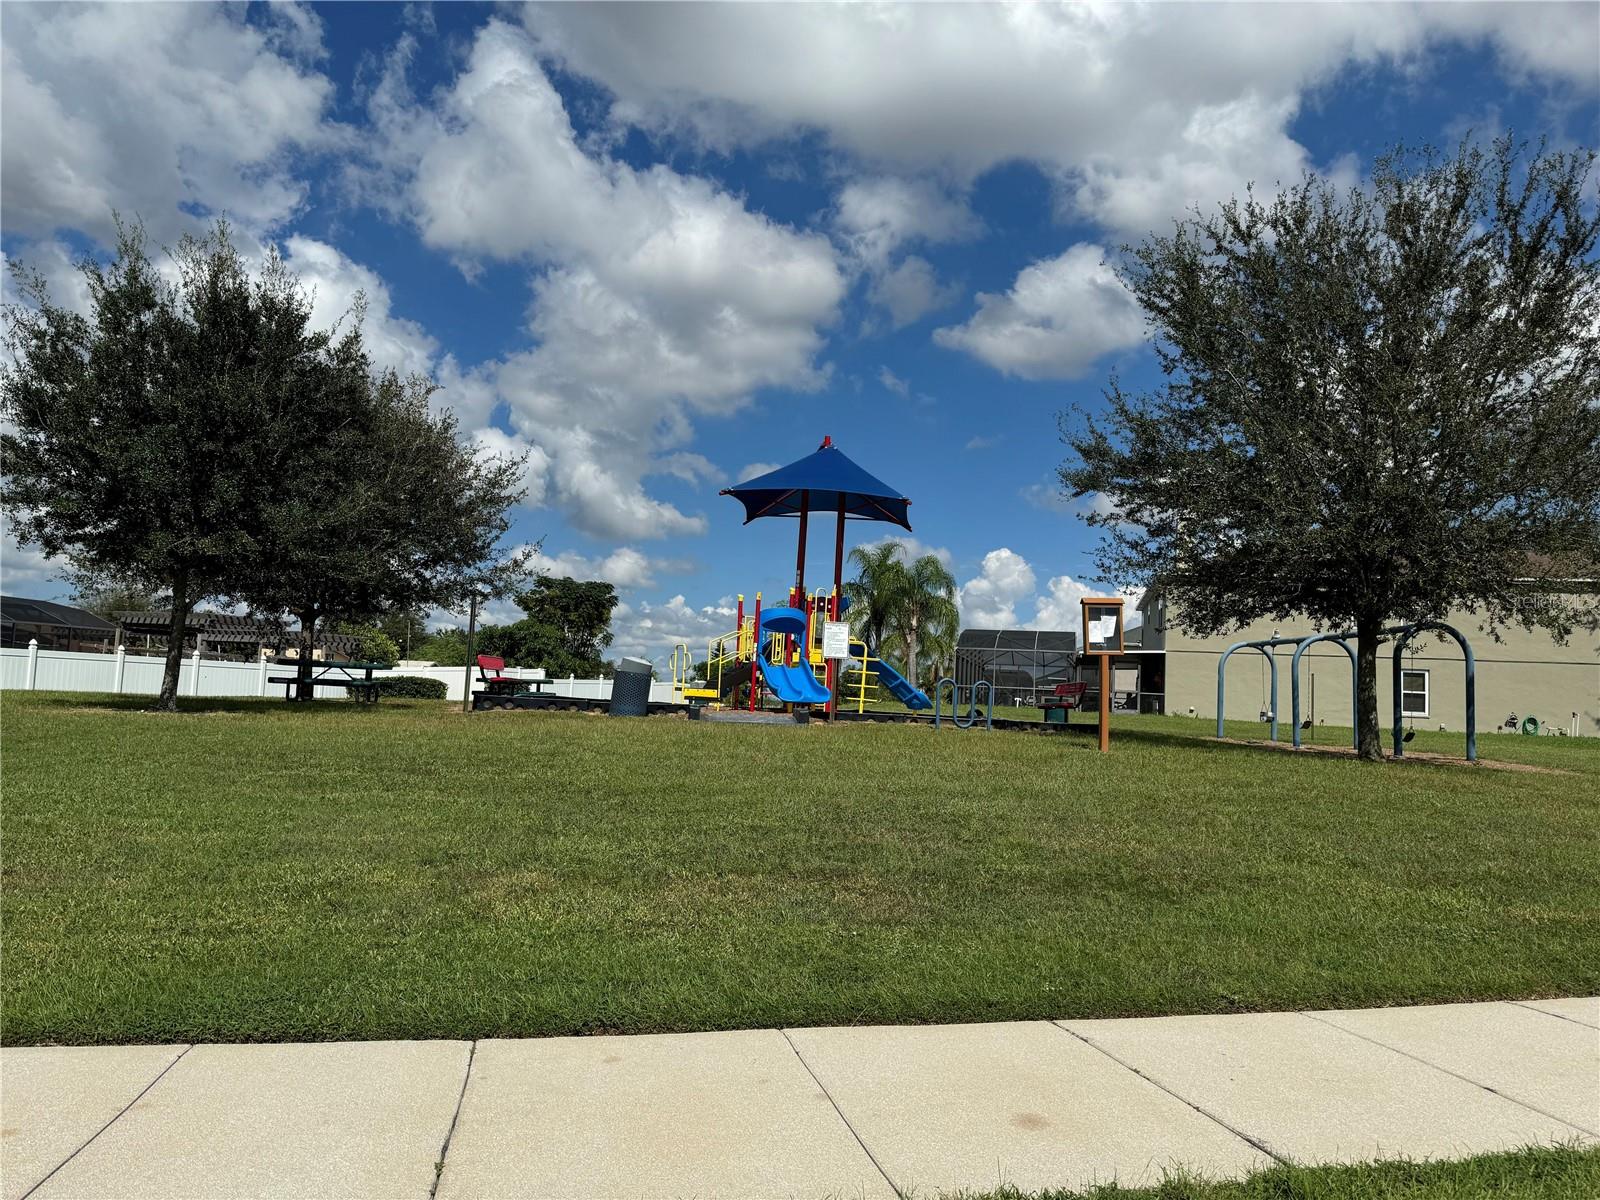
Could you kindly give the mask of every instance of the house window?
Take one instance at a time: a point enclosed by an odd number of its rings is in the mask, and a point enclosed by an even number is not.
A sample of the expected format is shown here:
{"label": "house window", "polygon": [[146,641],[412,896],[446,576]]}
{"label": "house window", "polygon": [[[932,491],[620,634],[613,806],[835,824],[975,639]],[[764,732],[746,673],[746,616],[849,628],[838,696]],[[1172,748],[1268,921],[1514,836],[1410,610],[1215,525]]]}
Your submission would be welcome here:
{"label": "house window", "polygon": [[1429,717],[1429,671],[1425,669],[1404,669],[1401,674],[1401,710],[1403,715],[1410,717]]}

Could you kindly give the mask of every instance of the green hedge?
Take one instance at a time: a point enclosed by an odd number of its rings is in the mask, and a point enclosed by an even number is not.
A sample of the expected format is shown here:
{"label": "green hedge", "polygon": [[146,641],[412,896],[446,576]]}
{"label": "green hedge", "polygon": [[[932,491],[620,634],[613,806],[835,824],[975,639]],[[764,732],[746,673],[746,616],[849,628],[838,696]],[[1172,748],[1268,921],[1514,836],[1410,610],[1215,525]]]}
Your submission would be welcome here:
{"label": "green hedge", "polygon": [[401,675],[376,680],[380,697],[428,699],[446,699],[447,689],[445,682],[434,678]]}

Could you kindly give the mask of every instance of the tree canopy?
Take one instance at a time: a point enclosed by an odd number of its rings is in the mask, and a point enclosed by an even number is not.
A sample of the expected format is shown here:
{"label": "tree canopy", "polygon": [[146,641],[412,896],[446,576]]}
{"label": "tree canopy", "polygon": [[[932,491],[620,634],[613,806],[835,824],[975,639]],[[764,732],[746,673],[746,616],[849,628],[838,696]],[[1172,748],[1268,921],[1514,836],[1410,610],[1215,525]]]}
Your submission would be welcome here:
{"label": "tree canopy", "polygon": [[1164,379],[1148,391],[1129,393],[1113,379],[1104,412],[1064,426],[1075,456],[1060,472],[1073,495],[1102,494],[1108,511],[1086,518],[1103,529],[1101,568],[1108,579],[1162,588],[1185,626],[1211,633],[1262,618],[1308,618],[1323,628],[1357,630],[1361,753],[1379,756],[1375,682],[1376,651],[1384,625],[1472,606],[1491,621],[1544,625],[1562,636],[1595,605],[1560,581],[1593,574],[1600,553],[1600,286],[1591,153],[1529,152],[1506,138],[1487,151],[1468,146],[1451,156],[1399,149],[1379,160],[1369,188],[1341,188],[1312,174],[1266,201],[1248,193],[1132,248],[1120,274],[1149,317]]}
{"label": "tree canopy", "polygon": [[500,590],[519,575],[526,555],[499,552],[507,511],[520,497],[521,464],[462,445],[452,416],[429,410],[430,380],[374,372],[361,337],[361,299],[336,333],[310,327],[311,299],[274,253],[254,276],[221,222],[205,238],[186,238],[173,253],[170,281],[152,264],[139,228],[124,226],[111,264],[82,263],[92,309],[87,317],[55,305],[40,275],[19,271],[23,304],[7,307],[3,410],[15,429],[4,433],[6,504],[19,537],[70,559],[79,574],[106,584],[171,594],[173,622],[159,707],[174,707],[185,620],[198,602],[211,596],[241,600],[257,611],[300,616],[307,652],[320,621],[367,621],[390,612],[459,604],[469,593]]}
{"label": "tree canopy", "polygon": [[478,645],[479,652],[501,656],[513,665],[544,668],[550,675],[598,676],[606,671],[602,655],[611,642],[610,621],[617,599],[613,584],[602,581],[581,581],[562,577],[540,576],[515,600],[526,616],[517,622],[483,629]]}
{"label": "tree canopy", "polygon": [[205,238],[185,238],[171,256],[175,280],[165,279],[149,258],[141,228],[121,224],[113,263],[83,262],[91,309],[87,317],[53,303],[41,275],[18,268],[20,302],[4,312],[8,360],[0,370],[0,407],[13,428],[0,435],[4,455],[5,503],[18,537],[52,557],[67,556],[79,573],[113,585],[172,596],[173,628],[159,706],[173,707],[186,618],[198,601],[225,593],[260,559],[268,506],[291,455],[297,427],[325,381],[349,369],[350,349],[309,328],[309,306],[294,279],[274,256],[253,280],[221,223]]}
{"label": "tree canopy", "polygon": [[952,654],[959,623],[955,578],[936,556],[926,554],[908,563],[902,542],[890,540],[877,545],[855,547],[849,558],[858,570],[857,578],[845,584],[845,597],[851,602],[847,614],[855,634],[862,639],[870,657],[881,657],[886,653],[902,654],[906,677],[918,682],[920,654],[927,651],[934,666]]}

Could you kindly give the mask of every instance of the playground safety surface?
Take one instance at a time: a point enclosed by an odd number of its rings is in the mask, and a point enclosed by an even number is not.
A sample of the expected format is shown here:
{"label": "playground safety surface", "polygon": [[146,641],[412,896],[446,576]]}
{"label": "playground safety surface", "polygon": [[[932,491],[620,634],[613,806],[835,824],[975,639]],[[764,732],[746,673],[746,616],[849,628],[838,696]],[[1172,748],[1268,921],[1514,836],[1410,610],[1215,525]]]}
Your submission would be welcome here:
{"label": "playground safety surface", "polygon": [[1081,1187],[1108,1180],[1147,1185],[1176,1165],[1218,1176],[1238,1176],[1275,1161],[1350,1162],[1380,1157],[1458,1157],[1534,1144],[1600,1142],[1600,997],[1359,1010],[926,1026],[772,1029],[711,1033],[516,1040],[8,1048],[0,1051],[5,1137],[0,1149],[0,1198],[331,1196],[351,1197],[588,1196],[902,1196],[958,1189]]}

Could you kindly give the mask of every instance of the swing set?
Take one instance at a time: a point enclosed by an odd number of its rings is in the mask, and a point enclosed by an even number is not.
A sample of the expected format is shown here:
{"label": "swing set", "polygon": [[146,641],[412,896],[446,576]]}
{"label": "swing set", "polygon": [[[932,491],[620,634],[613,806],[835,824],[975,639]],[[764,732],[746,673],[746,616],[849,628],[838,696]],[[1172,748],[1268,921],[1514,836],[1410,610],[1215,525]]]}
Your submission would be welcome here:
{"label": "swing set", "polygon": [[[1295,649],[1291,658],[1291,713],[1293,746],[1298,750],[1302,744],[1300,661],[1307,648],[1328,641],[1343,650],[1351,661],[1352,745],[1359,747],[1357,656],[1351,642],[1356,636],[1355,631],[1317,633],[1304,637],[1277,637],[1239,641],[1227,647],[1219,660],[1217,690],[1217,738],[1224,737],[1226,666],[1231,655],[1237,650],[1256,650],[1266,658],[1270,673],[1270,696],[1266,717],[1270,724],[1270,742],[1278,742],[1278,708],[1279,692],[1275,646],[1293,645]],[[1469,641],[1457,628],[1440,621],[1426,620],[1382,629],[1379,637],[1394,639],[1392,658],[1393,757],[1403,757],[1405,741],[1402,706],[1402,655],[1413,638],[1420,633],[1437,632],[1450,636],[1462,649],[1465,669],[1466,760],[1477,761],[1475,657]]]}

